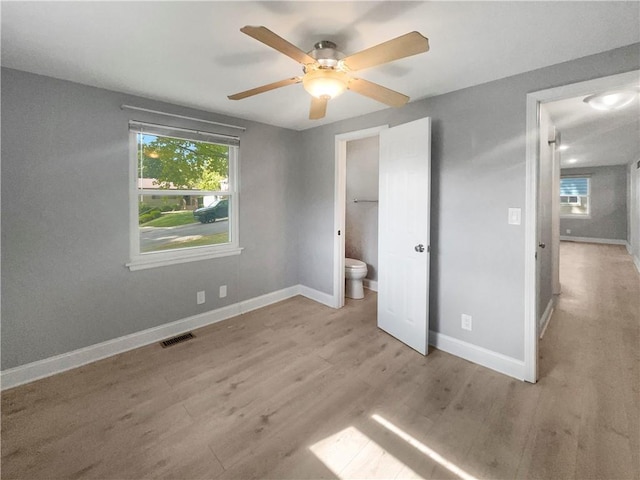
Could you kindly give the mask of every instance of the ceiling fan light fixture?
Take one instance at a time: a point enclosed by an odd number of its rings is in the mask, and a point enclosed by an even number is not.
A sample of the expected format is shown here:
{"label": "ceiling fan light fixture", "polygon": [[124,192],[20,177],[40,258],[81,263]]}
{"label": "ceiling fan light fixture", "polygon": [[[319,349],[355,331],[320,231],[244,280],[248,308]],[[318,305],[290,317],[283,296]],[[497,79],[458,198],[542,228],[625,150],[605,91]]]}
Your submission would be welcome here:
{"label": "ceiling fan light fixture", "polygon": [[335,98],[349,89],[356,93],[393,107],[401,107],[409,101],[408,96],[361,78],[350,77],[348,73],[380,65],[428,51],[428,39],[416,31],[408,33],[366,49],[346,57],[342,52],[338,51],[335,43],[325,40],[316,43],[310,52],[305,52],[265,27],[248,25],[240,29],[243,33],[289,57],[303,66],[304,75],[275,82],[228,96],[229,100],[239,100],[292,84],[303,83],[303,87],[312,97],[309,119],[316,120],[325,117],[328,100]]}
{"label": "ceiling fan light fixture", "polygon": [[332,99],[343,93],[347,89],[348,79],[344,72],[331,69],[317,69],[306,72],[302,80],[304,89],[311,95],[319,99],[326,98]]}
{"label": "ceiling fan light fixture", "polygon": [[633,102],[637,98],[638,93],[632,90],[621,90],[617,91],[607,92],[588,96],[582,100],[596,110],[607,111],[617,110],[623,108]]}

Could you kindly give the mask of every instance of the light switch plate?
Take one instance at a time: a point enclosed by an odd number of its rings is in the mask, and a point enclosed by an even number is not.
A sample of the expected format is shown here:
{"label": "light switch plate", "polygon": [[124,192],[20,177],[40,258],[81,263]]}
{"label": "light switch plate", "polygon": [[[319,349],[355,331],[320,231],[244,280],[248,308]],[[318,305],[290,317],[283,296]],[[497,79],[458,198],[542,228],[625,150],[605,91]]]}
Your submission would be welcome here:
{"label": "light switch plate", "polygon": [[521,209],[519,208],[509,208],[508,211],[508,223],[511,225],[520,225],[521,223]]}

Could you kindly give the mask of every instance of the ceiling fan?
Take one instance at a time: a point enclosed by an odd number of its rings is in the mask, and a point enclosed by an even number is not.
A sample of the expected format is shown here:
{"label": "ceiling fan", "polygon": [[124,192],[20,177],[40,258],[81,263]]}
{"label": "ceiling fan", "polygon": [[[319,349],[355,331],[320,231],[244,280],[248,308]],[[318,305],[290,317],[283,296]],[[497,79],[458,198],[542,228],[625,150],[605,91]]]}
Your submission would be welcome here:
{"label": "ceiling fan", "polygon": [[263,26],[245,26],[239,30],[247,35],[288,56],[303,65],[303,75],[282,80],[228,96],[232,100],[238,100],[289,85],[302,83],[306,91],[312,95],[309,119],[319,119],[325,117],[328,100],[336,97],[348,89],[393,107],[400,107],[407,103],[410,97],[369,81],[351,76],[350,73],[428,51],[429,47],[428,39],[419,33],[414,31],[346,57],[342,52],[338,51],[335,43],[325,40],[316,43],[308,54]]}

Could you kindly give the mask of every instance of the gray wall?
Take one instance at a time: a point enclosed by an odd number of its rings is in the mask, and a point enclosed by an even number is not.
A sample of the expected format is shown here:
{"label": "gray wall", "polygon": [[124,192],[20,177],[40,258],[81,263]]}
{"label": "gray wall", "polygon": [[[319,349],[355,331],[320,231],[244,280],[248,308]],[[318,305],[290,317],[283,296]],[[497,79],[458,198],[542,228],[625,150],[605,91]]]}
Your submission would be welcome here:
{"label": "gray wall", "polygon": [[[451,93],[302,132],[296,132],[2,68],[2,369],[10,368],[170,322],[299,283],[332,294],[333,260],[334,135],[383,124],[396,125],[426,116],[433,117],[431,276],[430,305],[431,329],[517,359],[523,359],[524,228],[507,225],[507,208],[524,208],[525,182],[525,95],[529,92],[640,68],[640,45],[635,45]],[[167,124],[167,118],[132,114],[118,108],[123,103],[248,126],[241,138],[240,243],[246,249],[238,256],[132,272],[123,265],[129,260],[128,197],[128,118]],[[460,313],[474,315],[473,332],[460,330]],[[215,293],[221,283],[229,286],[229,297],[220,301]],[[198,290],[207,290],[207,304],[196,306],[195,295]],[[203,125],[180,121],[176,125],[200,129]]]}
{"label": "gray wall", "polygon": [[368,266],[367,279],[377,280],[378,248],[378,204],[366,202],[354,203],[353,199],[378,200],[379,156],[379,138],[376,136],[347,142],[346,171],[346,214],[345,237],[345,257],[358,259],[364,261]]}
{"label": "gray wall", "polygon": [[[600,239],[627,240],[627,165],[610,166],[583,168],[570,168],[561,170],[561,175],[591,175],[590,218],[572,218],[560,217],[560,235],[564,237],[583,237]],[[571,229],[571,233],[567,233],[567,229]]]}
{"label": "gray wall", "polygon": [[[297,254],[298,168],[299,134],[293,131],[207,113],[8,69],[2,71],[2,369],[14,367],[173,321],[297,284],[298,275]],[[248,127],[241,136],[240,159],[240,244],[245,250],[237,256],[132,272],[124,266],[129,259],[129,172],[128,119],[210,130],[213,126],[124,111],[119,108],[123,103]],[[207,303],[196,306],[196,291],[206,290]],[[228,298],[218,299],[218,286],[228,284]]]}
{"label": "gray wall", "polygon": [[[433,119],[432,146],[432,199],[430,303],[430,329],[519,360],[524,358],[524,223],[519,227],[506,224],[508,207],[525,208],[525,175],[526,93],[638,69],[640,44],[634,45],[408,104],[401,109],[387,109],[368,115],[308,130],[302,133],[303,195],[301,209],[307,213],[300,221],[300,283],[327,293],[332,294],[334,159],[334,135],[385,124],[396,125],[427,116]],[[460,313],[473,315],[473,332],[460,330]]]}

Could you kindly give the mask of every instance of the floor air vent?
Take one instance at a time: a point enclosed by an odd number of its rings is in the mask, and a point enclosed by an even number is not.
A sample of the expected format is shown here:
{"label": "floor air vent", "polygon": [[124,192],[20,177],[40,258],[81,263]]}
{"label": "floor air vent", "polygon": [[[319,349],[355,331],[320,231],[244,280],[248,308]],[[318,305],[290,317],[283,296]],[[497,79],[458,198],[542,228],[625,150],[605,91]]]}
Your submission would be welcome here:
{"label": "floor air vent", "polygon": [[165,348],[190,339],[195,338],[193,334],[189,332],[190,333],[183,334],[166,340],[161,342],[161,347]]}

